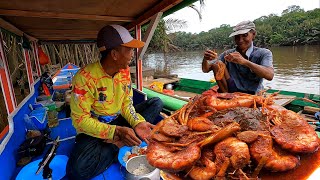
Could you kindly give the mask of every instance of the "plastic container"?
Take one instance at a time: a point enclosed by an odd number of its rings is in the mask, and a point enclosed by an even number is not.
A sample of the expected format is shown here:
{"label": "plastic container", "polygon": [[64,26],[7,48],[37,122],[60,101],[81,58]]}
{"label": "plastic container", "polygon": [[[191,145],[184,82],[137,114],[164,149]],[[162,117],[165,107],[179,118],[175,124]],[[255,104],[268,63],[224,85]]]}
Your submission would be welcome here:
{"label": "plastic container", "polygon": [[27,132],[32,131],[39,131],[39,129],[35,124],[32,119],[33,118],[28,117],[30,116],[26,114],[24,114],[24,118],[25,128],[27,131]]}
{"label": "plastic container", "polygon": [[55,104],[56,102],[56,111],[60,112],[65,106],[65,102],[56,101]]}
{"label": "plastic container", "polygon": [[56,110],[56,103],[50,99],[49,100],[39,101],[37,102],[33,105],[34,109],[35,109],[42,106],[42,107],[46,107],[49,111],[54,110]]}
{"label": "plastic container", "polygon": [[37,97],[37,101],[41,101],[50,100],[51,96],[43,95],[41,95]]}
{"label": "plastic container", "polygon": [[[118,158],[119,163],[124,167],[126,167],[126,163],[123,159],[123,158],[127,152],[131,152],[132,150],[132,146],[124,146],[119,149]],[[146,142],[143,141],[139,146],[139,147],[143,148],[141,147],[145,147],[147,146]]]}
{"label": "plastic container", "polygon": [[40,108],[36,109],[30,112],[29,116],[28,116],[24,118],[28,118],[31,119],[35,126],[40,130],[42,130],[46,128],[48,121],[48,117],[47,110],[44,108]]}
{"label": "plastic container", "polygon": [[[39,163],[43,160],[41,159],[34,161],[23,167],[19,173],[16,178],[16,180],[43,180],[43,178],[42,173],[43,175],[43,169],[38,175],[35,173],[39,167]],[[56,155],[52,160],[49,166],[52,170],[52,178],[53,180],[57,180],[61,179],[65,176],[66,172],[66,164],[67,166],[68,157],[64,155]]]}
{"label": "plastic container", "polygon": [[[140,180],[144,179],[153,180],[160,180],[160,170],[150,165],[147,160],[146,155],[139,155],[141,156],[136,156],[128,160],[126,164],[126,171],[127,169],[126,178],[128,180]],[[142,174],[136,175],[134,173],[141,165],[144,167],[148,170],[146,174]]]}

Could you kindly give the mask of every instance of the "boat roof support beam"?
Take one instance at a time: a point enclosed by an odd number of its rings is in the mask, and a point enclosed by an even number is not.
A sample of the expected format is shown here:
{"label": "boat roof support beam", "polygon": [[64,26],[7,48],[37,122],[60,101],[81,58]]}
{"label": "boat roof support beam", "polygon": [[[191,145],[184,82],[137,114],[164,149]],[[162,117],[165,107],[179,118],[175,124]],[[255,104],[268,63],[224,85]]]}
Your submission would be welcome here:
{"label": "boat roof support beam", "polygon": [[[138,90],[142,91],[143,84],[142,67],[142,59],[139,59],[139,54],[141,50],[141,48],[138,48],[136,51],[136,58],[135,56],[136,60],[136,85]],[[141,40],[141,25],[136,25],[135,30],[135,36],[137,40]]]}
{"label": "boat roof support beam", "polygon": [[126,17],[108,16],[98,15],[78,14],[67,13],[49,12],[40,12],[34,11],[14,10],[10,10],[0,9],[0,15],[11,16],[27,17],[44,18],[64,19],[68,19],[87,20],[95,20],[104,21],[123,22],[132,22],[134,19],[130,17]]}
{"label": "boat roof support beam", "polygon": [[156,13],[160,12],[164,12],[182,2],[184,0],[162,0],[161,2],[143,14],[137,19],[131,23],[127,26],[126,27],[129,31],[134,30],[135,26],[140,24],[141,25],[142,25],[149,21],[151,17],[155,15]]}
{"label": "boat roof support beam", "polygon": [[146,51],[152,38],[156,28],[160,21],[163,13],[161,12],[158,13],[152,17],[151,21],[150,22],[147,30],[143,38],[143,40],[145,43],[144,47],[140,50],[138,55],[140,60],[141,58],[142,60],[142,58]]}
{"label": "boat roof support beam", "polygon": [[24,35],[31,41],[37,41],[37,39],[25,33],[10,23],[1,18],[0,19],[0,27],[9,31],[19,36],[23,36]]}

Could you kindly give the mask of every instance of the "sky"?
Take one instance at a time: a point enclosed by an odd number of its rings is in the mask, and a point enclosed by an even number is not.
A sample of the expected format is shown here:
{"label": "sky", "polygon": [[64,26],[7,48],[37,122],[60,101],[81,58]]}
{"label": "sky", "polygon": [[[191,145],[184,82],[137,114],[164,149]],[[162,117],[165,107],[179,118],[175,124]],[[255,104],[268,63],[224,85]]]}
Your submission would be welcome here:
{"label": "sky", "polygon": [[[205,0],[205,5],[202,11],[202,15],[203,19],[200,21],[197,12],[191,8],[187,7],[176,12],[166,17],[165,19],[170,18],[183,20],[187,21],[187,27],[179,31],[186,31],[184,32],[198,33],[202,31],[207,31],[213,28],[216,28],[223,24],[228,24],[234,26],[238,23],[245,20],[250,20],[252,21],[262,16],[273,14],[280,16],[283,10],[287,9],[290,5],[295,5],[299,6],[306,11],[315,9],[320,7],[320,0]],[[199,3],[197,2],[194,4],[198,7],[200,7]]]}

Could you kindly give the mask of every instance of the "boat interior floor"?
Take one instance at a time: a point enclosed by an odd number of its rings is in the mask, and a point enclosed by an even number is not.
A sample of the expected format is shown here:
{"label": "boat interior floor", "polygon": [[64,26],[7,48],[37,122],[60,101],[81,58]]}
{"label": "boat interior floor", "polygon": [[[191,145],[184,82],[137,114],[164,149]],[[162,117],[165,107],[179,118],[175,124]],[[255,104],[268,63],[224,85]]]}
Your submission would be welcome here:
{"label": "boat interior floor", "polygon": [[[51,128],[49,128],[50,133],[49,136],[49,140],[47,141],[45,149],[42,155],[33,158],[31,161],[32,162],[43,158],[51,146],[52,143],[54,139],[58,136],[60,137],[59,144],[56,154],[57,155],[64,155],[69,156],[75,142],[76,131],[72,124],[72,121],[70,117],[66,117],[66,112],[64,109],[58,113],[58,122],[59,120],[58,126]],[[125,179],[125,175],[126,171],[121,165],[118,161],[115,161],[106,171],[95,177],[91,179],[93,180],[108,179]],[[17,167],[15,171],[15,175],[12,177],[16,177],[23,167],[24,166],[20,167]],[[67,180],[69,178],[65,177],[64,176],[63,180]],[[33,170],[36,172],[37,169]]]}

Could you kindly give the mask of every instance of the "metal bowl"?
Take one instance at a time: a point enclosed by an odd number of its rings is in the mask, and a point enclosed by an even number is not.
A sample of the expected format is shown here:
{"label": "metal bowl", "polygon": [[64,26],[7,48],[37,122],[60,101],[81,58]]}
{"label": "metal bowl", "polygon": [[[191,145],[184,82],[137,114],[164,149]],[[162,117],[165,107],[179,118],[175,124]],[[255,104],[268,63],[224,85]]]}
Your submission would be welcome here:
{"label": "metal bowl", "polygon": [[[146,158],[146,155],[139,155],[141,156],[136,156],[128,160],[126,164],[126,168],[127,172],[126,175],[126,179],[131,180],[159,180],[160,178],[160,170],[154,167],[149,164]],[[136,175],[132,173],[142,165],[145,165],[149,171],[147,174]]]}

